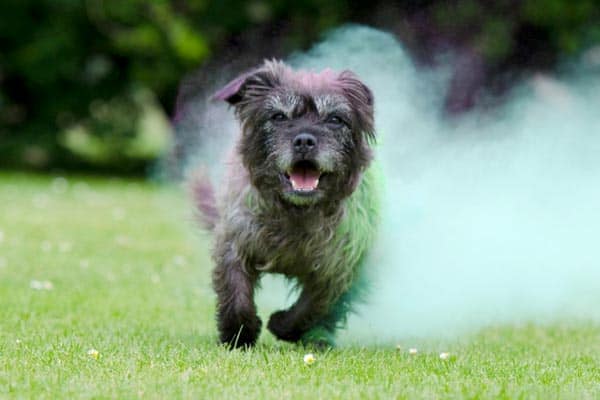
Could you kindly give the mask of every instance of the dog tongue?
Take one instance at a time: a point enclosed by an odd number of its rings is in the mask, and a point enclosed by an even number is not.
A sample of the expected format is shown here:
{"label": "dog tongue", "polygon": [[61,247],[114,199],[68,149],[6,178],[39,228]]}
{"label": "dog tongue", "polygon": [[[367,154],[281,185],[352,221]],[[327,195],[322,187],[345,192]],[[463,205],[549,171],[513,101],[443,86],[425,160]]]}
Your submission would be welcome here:
{"label": "dog tongue", "polygon": [[307,191],[311,191],[316,189],[318,185],[319,181],[320,174],[318,170],[314,168],[306,166],[295,166],[289,174],[291,183],[294,190]]}

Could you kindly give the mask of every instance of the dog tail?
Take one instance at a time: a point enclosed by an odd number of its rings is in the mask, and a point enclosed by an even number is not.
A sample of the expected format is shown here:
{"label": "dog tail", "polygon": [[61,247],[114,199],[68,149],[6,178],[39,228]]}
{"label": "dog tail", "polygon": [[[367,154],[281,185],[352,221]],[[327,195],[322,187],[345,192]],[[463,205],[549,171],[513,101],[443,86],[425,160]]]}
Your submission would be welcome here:
{"label": "dog tail", "polygon": [[195,207],[195,217],[200,226],[206,230],[213,231],[219,218],[219,212],[216,203],[215,193],[209,177],[204,169],[200,168],[194,172],[189,180],[188,188]]}

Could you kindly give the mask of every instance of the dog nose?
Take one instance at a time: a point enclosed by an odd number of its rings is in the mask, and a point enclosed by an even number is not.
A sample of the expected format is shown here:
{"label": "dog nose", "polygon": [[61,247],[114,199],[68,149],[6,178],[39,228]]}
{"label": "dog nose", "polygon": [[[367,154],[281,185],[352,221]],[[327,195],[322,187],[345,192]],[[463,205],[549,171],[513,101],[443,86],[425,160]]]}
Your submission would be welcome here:
{"label": "dog nose", "polygon": [[311,134],[307,133],[301,133],[294,138],[293,143],[294,150],[300,152],[304,153],[309,151],[313,149],[316,145],[317,141],[316,137]]}

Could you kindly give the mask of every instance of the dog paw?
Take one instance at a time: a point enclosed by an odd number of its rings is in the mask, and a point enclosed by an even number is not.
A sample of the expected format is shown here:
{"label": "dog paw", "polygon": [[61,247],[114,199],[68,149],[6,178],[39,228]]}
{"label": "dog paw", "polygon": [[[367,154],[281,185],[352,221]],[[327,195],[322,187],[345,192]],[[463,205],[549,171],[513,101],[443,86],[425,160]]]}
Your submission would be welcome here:
{"label": "dog paw", "polygon": [[328,330],[320,326],[316,326],[308,331],[302,335],[301,339],[301,343],[305,346],[309,348],[313,348],[319,351],[325,350],[330,348],[335,347],[334,334]]}
{"label": "dog paw", "polygon": [[243,321],[224,321],[220,330],[220,339],[221,343],[226,344],[230,349],[239,348],[245,348],[252,347],[257,341],[260,331],[262,323],[259,317],[256,316],[255,318],[247,319]]}
{"label": "dog paw", "polygon": [[296,342],[300,340],[302,336],[303,332],[294,327],[293,321],[289,312],[282,310],[274,313],[270,316],[269,321],[267,327],[269,331],[279,339],[282,340],[292,342]]}

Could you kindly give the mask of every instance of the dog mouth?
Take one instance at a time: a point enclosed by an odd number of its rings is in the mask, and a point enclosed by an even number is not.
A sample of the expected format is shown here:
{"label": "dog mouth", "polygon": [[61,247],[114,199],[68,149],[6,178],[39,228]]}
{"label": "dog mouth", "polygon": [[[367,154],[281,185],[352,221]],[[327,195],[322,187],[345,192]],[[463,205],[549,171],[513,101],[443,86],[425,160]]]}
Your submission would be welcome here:
{"label": "dog mouth", "polygon": [[286,179],[289,181],[294,191],[304,193],[309,193],[314,192],[317,188],[322,174],[315,162],[307,160],[301,160],[292,165],[292,166],[285,174]]}

